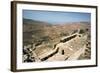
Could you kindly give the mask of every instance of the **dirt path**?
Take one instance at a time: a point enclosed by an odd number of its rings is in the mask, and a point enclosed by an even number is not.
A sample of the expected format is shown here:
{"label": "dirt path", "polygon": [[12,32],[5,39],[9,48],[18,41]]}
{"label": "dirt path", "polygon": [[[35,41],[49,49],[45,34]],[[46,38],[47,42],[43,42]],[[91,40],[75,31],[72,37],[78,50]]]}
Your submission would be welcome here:
{"label": "dirt path", "polygon": [[67,59],[69,60],[77,60],[81,54],[85,52],[86,46],[83,46],[83,48],[81,48],[76,52]]}

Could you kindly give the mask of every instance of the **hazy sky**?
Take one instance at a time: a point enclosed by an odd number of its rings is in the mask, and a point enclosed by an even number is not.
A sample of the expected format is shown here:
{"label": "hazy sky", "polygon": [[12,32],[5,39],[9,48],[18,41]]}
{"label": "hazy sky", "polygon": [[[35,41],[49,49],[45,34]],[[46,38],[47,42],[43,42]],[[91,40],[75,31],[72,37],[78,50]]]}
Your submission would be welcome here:
{"label": "hazy sky", "polygon": [[31,19],[36,20],[43,21],[51,23],[57,23],[55,24],[60,23],[74,22],[90,22],[91,18],[91,14],[90,13],[86,13],[72,12],[64,12],[58,11],[60,12],[56,11],[58,12],[54,11],[43,11],[29,10],[23,10],[23,18]]}

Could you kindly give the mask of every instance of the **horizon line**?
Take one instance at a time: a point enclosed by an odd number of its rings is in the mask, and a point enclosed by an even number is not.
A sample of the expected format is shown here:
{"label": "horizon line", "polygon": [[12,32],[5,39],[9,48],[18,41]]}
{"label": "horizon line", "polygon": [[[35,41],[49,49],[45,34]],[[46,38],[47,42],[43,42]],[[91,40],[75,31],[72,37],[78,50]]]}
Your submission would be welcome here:
{"label": "horizon line", "polygon": [[34,21],[47,23],[52,24],[58,24],[58,25],[66,23],[84,23],[85,22],[90,23],[90,21],[77,21],[75,22],[76,21],[70,22],[72,21],[68,22],[64,22],[58,23],[54,22],[56,23],[52,22],[54,23],[45,21],[32,19],[26,18],[22,18],[25,19]]}

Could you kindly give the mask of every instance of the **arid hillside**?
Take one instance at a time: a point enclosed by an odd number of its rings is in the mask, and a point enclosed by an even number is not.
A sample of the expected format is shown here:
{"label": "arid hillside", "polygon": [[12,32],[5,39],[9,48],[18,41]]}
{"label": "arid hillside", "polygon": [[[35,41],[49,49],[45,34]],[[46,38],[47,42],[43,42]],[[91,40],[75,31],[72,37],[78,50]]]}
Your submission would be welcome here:
{"label": "arid hillside", "polygon": [[[35,60],[33,61],[41,61],[42,59],[39,58],[41,58],[40,56],[44,57],[45,56],[49,54],[50,53],[47,53],[51,51],[51,53],[54,53],[52,55],[55,59],[55,56],[53,56],[58,50],[56,47],[60,44],[61,41],[62,43],[61,39],[62,39],[69,36],[74,34],[77,33],[81,34],[82,35],[82,39],[75,37],[75,39],[71,40],[71,43],[69,39],[69,43],[66,42],[64,43],[66,48],[67,47],[69,46],[67,45],[71,46],[69,45],[74,45],[73,48],[75,48],[75,46],[78,47],[78,49],[75,51],[68,54],[71,55],[71,58],[68,59],[72,59],[73,57],[74,56],[70,54],[73,53],[74,53],[79,50],[79,48],[79,47],[83,47],[85,44],[85,48],[89,48],[90,49],[85,49],[85,52],[83,54],[79,55],[77,59],[90,59],[91,53],[91,45],[90,38],[91,38],[90,34],[91,30],[90,32],[91,28],[90,30],[91,27],[89,22],[78,22],[68,23],[56,24],[52,24],[45,22],[33,20],[27,19],[23,19],[23,43],[24,53],[23,55],[27,57],[26,55],[25,50],[28,50],[25,48],[29,46],[31,49],[32,51],[33,49],[32,54],[34,53],[34,55],[28,56],[29,57],[35,56]],[[63,56],[59,56],[59,58],[62,57],[64,61],[67,57],[65,57],[69,55],[65,53],[65,55]],[[51,56],[51,59],[46,57],[48,59],[43,58],[43,60],[43,61],[46,60],[50,60],[50,62],[53,58]],[[86,36],[88,37],[84,39],[86,40],[84,41],[80,41]],[[73,42],[74,40],[78,42]],[[56,50],[53,52],[52,52],[52,50]],[[24,57],[24,62],[27,58],[25,59]],[[68,51],[68,49],[64,50],[67,51]],[[78,45],[82,45],[82,46],[78,46]],[[56,57],[57,59],[58,61],[58,57]],[[26,53],[29,54],[31,53]],[[47,54],[44,54],[45,53]]]}
{"label": "arid hillside", "polygon": [[59,38],[70,35],[71,34],[75,33],[79,30],[81,29],[82,30],[85,32],[85,30],[89,30],[90,32],[90,26],[88,22],[78,22],[76,23],[77,22],[73,23],[57,24],[51,24],[44,22],[32,20],[26,19],[24,19],[23,24],[23,35],[24,43],[23,41],[24,45],[27,45],[35,42],[35,43],[39,41],[47,42],[55,39],[55,41],[58,37]]}

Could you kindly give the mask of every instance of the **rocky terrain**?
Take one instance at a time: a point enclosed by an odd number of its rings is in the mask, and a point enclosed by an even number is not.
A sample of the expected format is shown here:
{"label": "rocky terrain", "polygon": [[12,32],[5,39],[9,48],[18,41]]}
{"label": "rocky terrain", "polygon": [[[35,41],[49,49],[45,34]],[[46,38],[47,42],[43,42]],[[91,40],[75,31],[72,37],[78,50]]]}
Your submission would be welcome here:
{"label": "rocky terrain", "polygon": [[27,19],[23,19],[23,62],[33,62],[50,61],[56,61],[73,60],[79,60],[90,59],[91,57],[91,38],[90,33],[91,27],[89,22],[78,22],[68,23],[56,24],[52,24],[45,22],[33,20]]}

